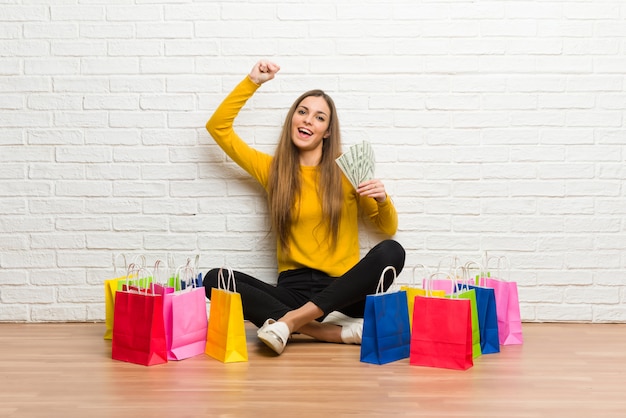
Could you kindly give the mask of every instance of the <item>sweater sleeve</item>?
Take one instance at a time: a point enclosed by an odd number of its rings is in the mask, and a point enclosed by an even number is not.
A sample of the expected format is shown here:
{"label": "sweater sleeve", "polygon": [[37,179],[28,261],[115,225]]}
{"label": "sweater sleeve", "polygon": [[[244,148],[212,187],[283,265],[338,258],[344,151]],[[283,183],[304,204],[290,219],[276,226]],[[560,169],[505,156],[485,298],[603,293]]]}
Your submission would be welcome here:
{"label": "sweater sleeve", "polygon": [[249,98],[255,93],[259,86],[246,76],[223,101],[215,111],[206,124],[206,129],[216,142],[230,158],[252,176],[265,188],[268,181],[269,166],[271,162],[271,156],[253,148],[243,141],[235,131],[233,125],[236,117]]}
{"label": "sweater sleeve", "polygon": [[397,232],[398,224],[398,217],[397,212],[390,197],[388,195],[384,202],[378,202],[372,198],[361,197],[359,205],[363,212],[376,227],[382,232],[388,235],[393,235]]}

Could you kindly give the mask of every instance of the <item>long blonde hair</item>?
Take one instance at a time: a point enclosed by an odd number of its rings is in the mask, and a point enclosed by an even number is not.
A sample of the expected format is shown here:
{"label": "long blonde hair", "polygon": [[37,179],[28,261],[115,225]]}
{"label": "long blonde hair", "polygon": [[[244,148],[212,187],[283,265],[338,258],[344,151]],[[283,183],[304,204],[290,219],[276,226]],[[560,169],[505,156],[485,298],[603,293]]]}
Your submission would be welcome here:
{"label": "long blonde hair", "polygon": [[294,102],[286,116],[270,169],[268,189],[269,210],[273,228],[277,236],[278,243],[283,251],[289,252],[289,241],[293,218],[292,211],[301,191],[301,179],[300,174],[299,151],[291,140],[292,120],[293,116],[299,104],[306,98],[311,96],[322,97],[327,103],[330,109],[329,129],[330,133],[329,137],[323,140],[321,161],[319,163],[318,194],[322,203],[322,210],[324,217],[320,222],[320,226],[327,220],[329,237],[332,246],[336,245],[341,213],[343,197],[341,171],[335,160],[341,153],[341,139],[338,119],[335,104],[331,97],[320,90],[315,89],[304,93]]}

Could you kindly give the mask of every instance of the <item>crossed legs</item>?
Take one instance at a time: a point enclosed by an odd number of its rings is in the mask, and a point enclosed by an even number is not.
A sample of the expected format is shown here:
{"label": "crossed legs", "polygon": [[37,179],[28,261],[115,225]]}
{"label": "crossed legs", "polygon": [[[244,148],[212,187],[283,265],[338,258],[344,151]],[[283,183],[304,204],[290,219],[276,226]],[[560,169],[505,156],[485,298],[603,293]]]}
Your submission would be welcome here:
{"label": "crossed legs", "polygon": [[[342,327],[331,323],[319,322],[319,319],[334,311],[342,311],[348,315],[362,318],[365,297],[375,292],[382,272],[386,266],[393,266],[399,275],[404,265],[405,252],[400,244],[392,240],[385,240],[371,249],[363,259],[341,277],[332,278],[314,270],[306,269],[302,272],[280,274],[278,286],[273,286],[239,272],[235,272],[236,289],[242,296],[244,316],[260,328],[258,336],[262,339],[267,337],[280,340],[279,351],[269,344],[276,351],[281,353],[290,334],[296,331],[322,341],[339,343],[345,341],[342,337]],[[217,270],[211,270],[205,277],[206,294],[210,298],[210,289],[217,286]],[[388,271],[383,278],[384,291],[393,283],[394,275]]]}

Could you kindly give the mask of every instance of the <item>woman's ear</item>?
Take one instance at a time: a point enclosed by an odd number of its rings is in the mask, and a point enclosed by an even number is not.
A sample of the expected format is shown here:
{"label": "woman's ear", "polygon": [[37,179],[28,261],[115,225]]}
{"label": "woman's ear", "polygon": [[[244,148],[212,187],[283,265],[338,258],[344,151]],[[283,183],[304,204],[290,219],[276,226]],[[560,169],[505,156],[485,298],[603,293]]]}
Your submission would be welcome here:
{"label": "woman's ear", "polygon": [[330,130],[327,130],[323,137],[323,139],[328,139],[330,136],[331,135]]}

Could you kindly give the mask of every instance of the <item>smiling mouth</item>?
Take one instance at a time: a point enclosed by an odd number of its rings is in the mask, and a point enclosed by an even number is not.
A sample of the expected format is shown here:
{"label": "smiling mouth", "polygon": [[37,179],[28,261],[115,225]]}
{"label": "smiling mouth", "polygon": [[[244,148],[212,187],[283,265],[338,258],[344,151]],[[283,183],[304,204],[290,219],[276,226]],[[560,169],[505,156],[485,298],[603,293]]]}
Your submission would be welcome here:
{"label": "smiling mouth", "polygon": [[307,129],[302,128],[298,128],[298,132],[303,135],[307,136],[311,136],[312,134],[312,132]]}

